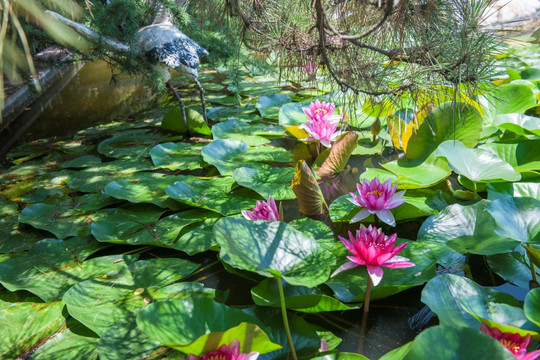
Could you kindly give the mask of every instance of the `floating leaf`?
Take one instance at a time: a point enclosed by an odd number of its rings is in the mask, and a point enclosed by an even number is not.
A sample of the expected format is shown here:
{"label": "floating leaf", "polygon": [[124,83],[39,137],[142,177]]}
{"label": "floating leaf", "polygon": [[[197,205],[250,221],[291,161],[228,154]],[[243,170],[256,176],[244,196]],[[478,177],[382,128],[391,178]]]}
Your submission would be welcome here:
{"label": "floating leaf", "polygon": [[312,237],[308,237],[290,226],[282,222],[271,222],[260,220],[251,221],[241,218],[222,218],[214,226],[214,234],[218,243],[221,247],[220,259],[233,267],[255,272],[267,277],[274,277],[282,278],[291,285],[314,286],[323,282],[328,278],[331,267],[335,261],[334,256],[318,244]]}
{"label": "floating leaf", "polygon": [[160,259],[142,260],[127,265],[122,263],[118,270],[114,271],[99,279],[92,279],[80,282],[73,286],[64,294],[63,299],[71,316],[101,336],[109,328],[136,309],[146,305],[155,291],[164,286],[179,280],[194,271],[199,266],[186,260],[171,258],[158,258]]}
{"label": "floating leaf", "polygon": [[464,176],[473,181],[509,181],[517,181],[521,179],[521,175],[515,171],[512,166],[490,151],[479,149],[469,149],[462,143],[458,141],[450,141],[443,142],[436,151],[437,156],[446,157],[449,167],[456,173]]}
{"label": "floating leaf", "polygon": [[497,114],[522,113],[536,104],[536,100],[532,91],[527,85],[521,84],[508,83],[498,87],[488,97],[490,102],[494,102],[494,109]]}
{"label": "floating leaf", "polygon": [[495,219],[494,230],[498,235],[523,242],[538,242],[540,231],[540,200],[523,197],[518,198],[512,197],[505,197],[493,201],[486,207],[486,211]]}
{"label": "floating leaf", "polygon": [[207,166],[207,165],[203,160],[201,153],[202,146],[197,144],[166,142],[168,143],[158,144],[150,150],[150,154],[153,163],[156,167],[171,170],[192,170],[201,168]]}
{"label": "floating leaf", "polygon": [[517,171],[540,170],[540,140],[525,140],[501,143],[495,142],[483,145],[481,148],[492,152],[508,163]]}
{"label": "floating leaf", "polygon": [[428,218],[423,224],[418,233],[418,241],[427,245],[443,266],[447,267],[456,261],[465,253],[470,253],[486,255],[490,255],[512,251],[519,243],[513,240],[502,237],[493,231],[496,221],[485,211],[489,206],[489,201],[483,200],[471,205],[454,204],[449,206],[439,213]]}
{"label": "floating leaf", "polygon": [[101,164],[101,160],[99,157],[92,155],[83,155],[81,156],[71,160],[65,161],[60,164],[60,168],[83,168],[92,167]]}
{"label": "floating leaf", "polygon": [[292,99],[287,95],[277,93],[270,96],[261,96],[255,106],[260,111],[262,118],[274,119],[278,119],[279,114],[281,106],[288,103],[292,102]]}
{"label": "floating leaf", "polygon": [[244,142],[236,140],[222,139],[218,139],[207,145],[202,150],[203,159],[210,164],[216,166],[222,175],[231,174],[240,164],[246,167],[250,167],[257,162],[288,162],[292,161],[292,154],[282,148],[275,148],[271,146],[260,146],[255,148],[251,148]]}
{"label": "floating leaf", "polygon": [[263,164],[258,164],[258,166],[252,167],[242,167],[238,168],[233,172],[232,176],[236,182],[240,185],[253,190],[260,194],[266,200],[270,195],[276,200],[283,200],[295,198],[295,194],[291,188],[291,182],[293,179],[295,173],[294,169],[289,167],[281,168],[273,167]]}
{"label": "floating leaf", "polygon": [[362,107],[362,110],[366,115],[377,118],[384,117],[393,113],[396,111],[395,105],[391,102],[387,100],[383,100],[379,102],[372,97],[368,97],[365,101]]}
{"label": "floating leaf", "polygon": [[307,116],[301,108],[309,106],[309,102],[301,103],[294,103],[289,103],[282,106],[279,112],[279,125],[283,126],[294,136],[298,139],[301,139],[309,137],[306,131],[302,129],[298,129],[298,126],[304,123],[310,119]]}
{"label": "floating leaf", "polygon": [[450,103],[443,103],[432,111],[419,127],[412,135],[408,141],[405,150],[408,159],[425,159],[442,143],[446,140],[454,140],[462,142],[466,147],[472,147],[476,145],[480,138],[483,119],[479,112],[472,106],[461,103],[454,104]]}
{"label": "floating leaf", "polygon": [[42,239],[43,237],[39,232],[32,228],[18,222],[17,217],[9,217],[5,218],[0,218],[0,254],[13,253],[17,253],[28,250],[32,247],[34,243]]}
{"label": "floating leaf", "polygon": [[525,299],[524,308],[524,312],[528,319],[533,322],[540,327],[540,288],[536,288],[531,290],[527,295]]}
{"label": "floating leaf", "polygon": [[[174,107],[163,117],[161,127],[163,130],[185,134],[186,132],[184,120],[181,109],[177,107]],[[205,135],[211,135],[211,130],[206,123],[203,116],[195,110],[190,108],[185,108],[185,113],[189,130],[190,132]]]}
{"label": "floating leaf", "polygon": [[15,293],[3,293],[0,299],[0,323],[2,323],[2,340],[0,343],[0,357],[4,359],[14,359],[28,352],[33,345],[52,335],[61,328],[65,319],[62,314],[64,306],[62,301],[47,303],[42,303],[36,298],[21,298]]}
{"label": "floating leaf", "polygon": [[[429,187],[435,185],[450,176],[451,172],[446,165],[440,161],[432,162],[426,161],[422,163],[411,161],[393,161],[387,163],[381,164],[381,166],[395,175],[395,179],[392,183],[396,183],[399,189],[416,189]],[[364,173],[361,178],[365,178]]]}
{"label": "floating leaf", "polygon": [[490,269],[497,274],[503,279],[508,282],[525,289],[529,289],[529,283],[531,279],[531,271],[524,258],[524,254],[517,251],[487,256],[486,259]]}
{"label": "floating leaf", "polygon": [[[137,320],[137,325],[147,336],[163,344],[186,353],[201,355],[217,349],[221,344],[228,344],[237,338],[241,345],[241,352],[246,353],[256,350],[263,353],[279,349],[279,345],[272,343],[264,332],[256,324],[260,322],[239,309],[231,308],[207,298],[190,298],[181,300],[172,300],[153,303],[138,313]],[[192,315],[196,313],[196,318]]]}
{"label": "floating leaf", "polygon": [[93,359],[97,357],[97,346],[99,339],[93,332],[81,326],[75,326],[73,330],[67,330],[57,333],[38,348],[32,355],[32,360],[47,360],[51,359],[60,360],[87,359]]}
{"label": "floating leaf", "polygon": [[270,140],[260,135],[273,136],[281,136],[284,134],[284,130],[281,126],[262,124],[251,125],[237,120],[228,120],[217,124],[212,127],[212,132],[214,139],[230,139],[243,141],[252,146],[262,145],[270,142]]}
{"label": "floating leaf", "polygon": [[[304,286],[294,286],[284,283],[283,286],[286,308],[302,312],[310,313],[314,313],[330,311],[342,311],[356,309],[356,306],[351,307],[344,304],[332,297],[324,294],[316,287],[309,288]],[[278,287],[275,279],[265,279],[256,286],[251,289],[252,297],[256,305],[265,306],[280,308],[280,301]]]}
{"label": "floating leaf", "polygon": [[540,183],[526,182],[522,182],[518,183],[490,183],[487,185],[488,197],[489,200],[496,200],[496,199],[508,196],[519,197],[527,197],[534,198],[540,201]]}
{"label": "floating leaf", "polygon": [[528,136],[531,132],[536,135],[540,135],[540,118],[521,114],[513,113],[515,114],[511,114],[497,115],[493,121],[494,125],[502,129],[506,129],[514,132],[520,135]]}
{"label": "floating leaf", "polygon": [[104,246],[89,237],[84,238],[71,238],[66,240],[44,239],[36,243],[26,255],[6,261],[0,263],[0,281],[5,288],[11,291],[15,291],[23,289],[27,290],[38,296],[45,301],[57,300],[73,285],[82,280],[99,277],[116,268],[115,262],[124,260],[121,255],[95,258],[87,261],[83,260]]}
{"label": "floating leaf", "polygon": [[133,159],[141,159],[149,156],[149,151],[157,144],[163,142],[174,140],[171,136],[160,133],[156,133],[146,130],[133,130],[133,131],[121,133],[100,143],[98,147],[98,152],[106,156],[114,158]]}
{"label": "floating leaf", "polygon": [[240,191],[236,192],[232,190],[235,185],[235,180],[231,177],[213,178],[205,180],[192,176],[184,176],[182,181],[178,181],[166,188],[165,191],[170,197],[178,201],[191,206],[207,209],[218,212],[226,216],[235,213],[239,213],[241,210],[253,207],[254,197]]}
{"label": "floating leaf", "polygon": [[437,314],[441,325],[460,327],[464,326],[469,327],[478,328],[479,322],[461,306],[461,299],[475,297],[485,302],[506,304],[514,306],[519,306],[519,302],[512,296],[508,294],[498,292],[492,289],[480,286],[475,282],[464,277],[451,274],[444,274],[434,278],[427,283],[422,292],[422,300],[431,310]]}

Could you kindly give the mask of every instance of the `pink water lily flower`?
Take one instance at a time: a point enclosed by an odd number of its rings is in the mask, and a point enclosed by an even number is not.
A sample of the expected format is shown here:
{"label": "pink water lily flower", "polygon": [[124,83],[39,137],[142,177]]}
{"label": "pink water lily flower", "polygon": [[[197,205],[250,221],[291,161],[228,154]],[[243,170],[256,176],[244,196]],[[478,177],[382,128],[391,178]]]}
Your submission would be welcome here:
{"label": "pink water lily flower", "polygon": [[315,102],[311,102],[308,108],[303,108],[304,113],[312,120],[317,120],[321,121],[322,120],[326,121],[331,120],[331,122],[338,122],[341,116],[337,115],[333,116],[333,113],[335,109],[335,103],[326,103],[324,100],[322,103],[317,100]]}
{"label": "pink water lily flower", "polygon": [[313,75],[317,73],[318,69],[318,67],[312,62],[307,62],[304,66],[304,71],[309,75]]}
{"label": "pink water lily flower", "polygon": [[404,243],[395,247],[395,242],[398,234],[394,234],[388,237],[380,230],[370,225],[367,229],[363,225],[356,232],[356,236],[349,230],[349,240],[340,236],[339,238],[345,246],[353,255],[346,257],[350,260],[338,268],[331,276],[332,277],[344,271],[360,265],[366,265],[368,273],[375,287],[382,281],[383,273],[382,267],[393,268],[405,268],[415,266],[415,264],[411,262],[407,258],[397,255],[408,243]]}
{"label": "pink water lily flower", "polygon": [[498,341],[507,349],[519,360],[534,360],[540,357],[540,350],[532,351],[534,352],[527,353],[527,348],[531,341],[531,336],[532,335],[528,334],[524,337],[517,333],[503,332],[496,328],[490,328],[482,322],[480,330]]}
{"label": "pink water lily flower", "polygon": [[334,141],[342,132],[337,130],[337,123],[330,122],[327,118],[326,120],[310,120],[303,124],[299,126],[299,129],[304,129],[308,133],[309,137],[300,140],[304,141],[319,141],[323,145],[327,147],[331,147],[331,141]]}
{"label": "pink water lily flower", "polygon": [[252,352],[247,354],[243,353],[240,353],[240,344],[238,339],[234,339],[228,346],[224,344],[217,350],[209,352],[202,357],[196,356],[192,354],[188,355],[187,360],[254,360],[258,358],[259,354],[258,352]]}
{"label": "pink water lily flower", "polygon": [[269,196],[267,202],[263,201],[257,201],[256,205],[253,209],[253,211],[243,210],[241,212],[244,217],[249,220],[255,220],[260,219],[268,221],[278,221],[280,220],[279,216],[279,212],[277,208],[276,204],[272,196]]}
{"label": "pink water lily flower", "polygon": [[396,193],[397,185],[391,186],[391,179],[389,179],[382,185],[376,176],[372,181],[364,179],[362,184],[357,184],[358,194],[354,193],[349,194],[353,197],[349,200],[356,205],[364,208],[352,218],[350,223],[358,222],[371,214],[375,214],[380,220],[389,225],[396,226],[395,219],[389,210],[402,204],[406,201],[402,197],[405,191],[401,191]]}

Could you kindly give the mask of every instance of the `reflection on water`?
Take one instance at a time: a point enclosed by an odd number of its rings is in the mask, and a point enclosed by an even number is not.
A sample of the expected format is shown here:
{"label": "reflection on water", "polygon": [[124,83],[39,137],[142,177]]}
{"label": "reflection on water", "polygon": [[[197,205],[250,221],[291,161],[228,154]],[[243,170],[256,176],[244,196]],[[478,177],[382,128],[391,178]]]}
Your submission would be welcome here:
{"label": "reflection on water", "polygon": [[122,75],[117,77],[115,82],[111,82],[112,74],[108,65],[102,61],[87,63],[80,71],[56,97],[52,100],[50,104],[36,120],[23,137],[23,142],[45,137],[70,135],[82,129],[99,124],[108,122],[117,117],[126,117],[137,112],[157,106],[159,97],[145,82],[143,77],[133,77]]}

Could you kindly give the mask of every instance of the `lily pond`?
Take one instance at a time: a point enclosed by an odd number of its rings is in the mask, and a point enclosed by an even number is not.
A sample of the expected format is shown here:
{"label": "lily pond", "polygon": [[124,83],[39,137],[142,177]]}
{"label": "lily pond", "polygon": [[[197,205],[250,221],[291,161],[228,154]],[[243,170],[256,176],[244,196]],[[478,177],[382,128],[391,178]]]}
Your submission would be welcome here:
{"label": "lily pond", "polygon": [[169,105],[82,130],[70,137],[41,139],[20,145],[7,155],[11,165],[0,173],[0,358],[5,359],[95,359],[108,360],[201,358],[256,359],[299,359],[522,359],[536,359],[540,331],[540,290],[537,279],[540,260],[540,45],[517,42],[500,55],[492,86],[472,90],[438,87],[421,94],[402,94],[401,103],[370,97],[349,98],[325,85],[324,70],[299,85],[271,75],[255,75],[245,71],[244,89],[230,89],[223,73],[202,69],[201,79],[209,105],[210,128],[203,121],[195,87],[179,76],[172,79],[187,104],[189,138],[176,102],[170,98]]}

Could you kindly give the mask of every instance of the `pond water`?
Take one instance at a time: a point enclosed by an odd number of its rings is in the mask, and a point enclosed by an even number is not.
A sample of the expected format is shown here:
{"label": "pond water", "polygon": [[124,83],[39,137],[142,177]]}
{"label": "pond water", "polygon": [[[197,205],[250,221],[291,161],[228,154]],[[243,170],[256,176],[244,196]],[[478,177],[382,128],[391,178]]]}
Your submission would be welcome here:
{"label": "pond water", "polygon": [[79,130],[100,124],[106,123],[116,118],[127,118],[133,114],[149,108],[155,107],[159,104],[160,98],[144,80],[144,78],[115,74],[114,79],[110,66],[104,61],[88,62],[56,97],[52,100],[35,121],[22,138],[21,142],[55,136],[70,136]]}

